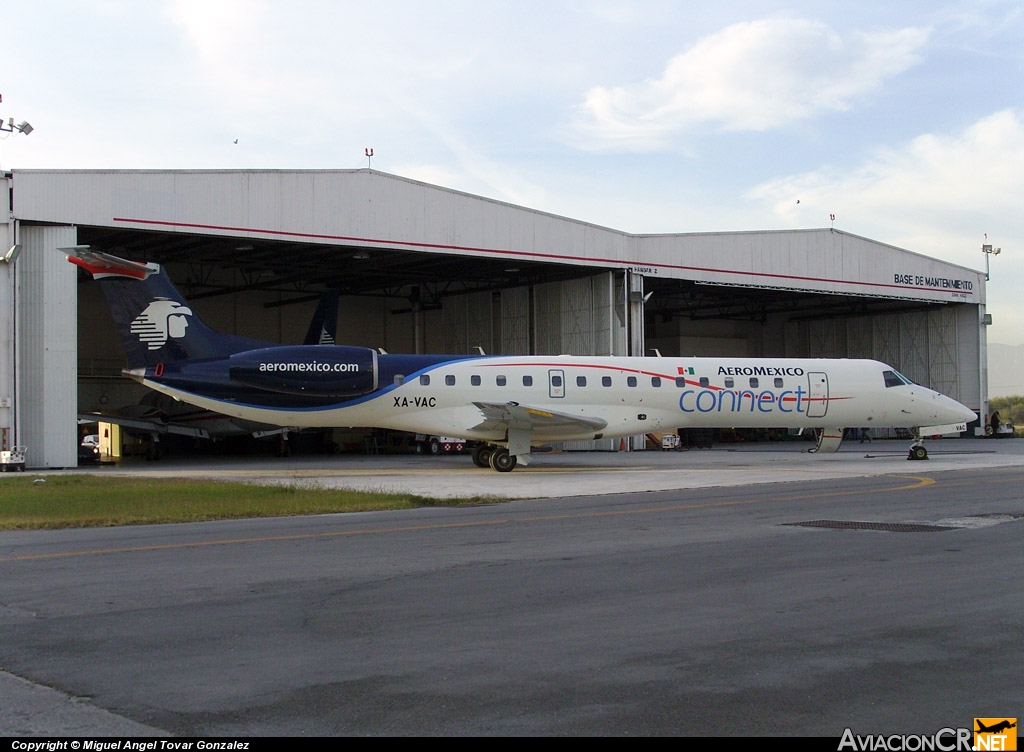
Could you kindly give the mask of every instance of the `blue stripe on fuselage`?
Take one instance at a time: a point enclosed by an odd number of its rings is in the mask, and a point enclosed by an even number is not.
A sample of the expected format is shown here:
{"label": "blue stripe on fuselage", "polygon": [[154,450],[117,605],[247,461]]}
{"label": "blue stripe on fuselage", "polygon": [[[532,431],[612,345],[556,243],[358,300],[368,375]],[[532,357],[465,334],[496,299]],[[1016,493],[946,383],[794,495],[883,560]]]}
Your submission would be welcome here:
{"label": "blue stripe on fuselage", "polygon": [[[192,394],[228,405],[259,409],[295,412],[311,412],[346,408],[366,403],[402,386],[395,383],[395,377],[401,375],[406,383],[440,367],[453,363],[493,358],[499,356],[401,355],[379,355],[377,360],[378,384],[385,384],[377,389],[359,397],[336,403],[329,399],[263,391],[233,383],[227,376],[227,360],[208,361],[200,363],[167,364],[164,377],[156,377],[149,373],[146,378],[152,382],[188,394]],[[199,371],[204,378],[198,382],[187,375],[188,370]],[[190,383],[201,387],[202,391],[189,387]],[[182,377],[174,378],[175,373],[182,373]],[[228,394],[234,397],[229,399],[222,396]],[[264,401],[253,401],[258,396]],[[174,366],[183,367],[184,372]]]}

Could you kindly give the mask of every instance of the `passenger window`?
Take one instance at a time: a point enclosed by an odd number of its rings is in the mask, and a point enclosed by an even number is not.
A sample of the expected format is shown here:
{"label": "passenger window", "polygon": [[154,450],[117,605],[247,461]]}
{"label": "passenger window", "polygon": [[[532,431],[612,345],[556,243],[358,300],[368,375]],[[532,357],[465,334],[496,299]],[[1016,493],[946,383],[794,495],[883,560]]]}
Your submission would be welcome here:
{"label": "passenger window", "polygon": [[774,380],[774,384],[775,388],[777,388],[781,389],[783,386],[783,379],[778,377],[777,376]]}
{"label": "passenger window", "polygon": [[395,386],[400,386],[404,384],[405,376],[401,374],[396,374],[393,379]]}
{"label": "passenger window", "polygon": [[749,384],[751,388],[758,388],[759,384],[759,380],[755,377],[751,377],[749,381]]}
{"label": "passenger window", "polygon": [[456,377],[453,375],[445,375],[445,382],[447,386],[454,386],[456,382]]}
{"label": "passenger window", "polygon": [[611,387],[612,383],[612,380],[610,376],[603,376],[602,379],[602,386],[607,387]]}
{"label": "passenger window", "polygon": [[523,386],[529,387],[533,385],[533,379],[531,375],[524,375],[522,379]]}
{"label": "passenger window", "polygon": [[429,386],[430,382],[430,375],[421,375],[419,378],[420,385],[425,386]]}
{"label": "passenger window", "polygon": [[578,387],[585,387],[587,384],[587,380],[585,376],[577,376],[576,383]]}
{"label": "passenger window", "polygon": [[478,375],[471,375],[471,386],[481,386],[481,377]]}
{"label": "passenger window", "polygon": [[700,385],[703,389],[708,387],[710,383],[708,377],[700,377],[699,381]]}
{"label": "passenger window", "polygon": [[498,375],[496,378],[496,386],[506,386],[506,376],[502,375]]}
{"label": "passenger window", "polygon": [[627,379],[627,387],[637,387],[637,378],[634,376],[628,376]]}
{"label": "passenger window", "polygon": [[651,378],[651,386],[654,387],[661,387],[661,378],[656,376]]}
{"label": "passenger window", "polygon": [[682,388],[686,386],[686,382],[685,377],[680,376],[675,378],[675,383],[677,387]]}
{"label": "passenger window", "polygon": [[734,386],[734,381],[731,377],[727,377],[724,381],[724,386],[727,388],[733,388]]}

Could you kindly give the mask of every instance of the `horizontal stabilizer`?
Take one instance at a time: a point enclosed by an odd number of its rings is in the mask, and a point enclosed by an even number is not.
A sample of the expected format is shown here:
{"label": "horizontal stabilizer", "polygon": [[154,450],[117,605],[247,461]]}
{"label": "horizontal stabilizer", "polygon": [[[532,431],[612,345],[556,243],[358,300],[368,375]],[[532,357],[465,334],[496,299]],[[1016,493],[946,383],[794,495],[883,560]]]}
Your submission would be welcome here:
{"label": "horizontal stabilizer", "polygon": [[142,280],[159,271],[160,267],[156,264],[145,264],[124,259],[105,253],[90,250],[88,246],[76,246],[57,249],[68,255],[70,262],[84,269],[98,279],[113,277],[125,277]]}

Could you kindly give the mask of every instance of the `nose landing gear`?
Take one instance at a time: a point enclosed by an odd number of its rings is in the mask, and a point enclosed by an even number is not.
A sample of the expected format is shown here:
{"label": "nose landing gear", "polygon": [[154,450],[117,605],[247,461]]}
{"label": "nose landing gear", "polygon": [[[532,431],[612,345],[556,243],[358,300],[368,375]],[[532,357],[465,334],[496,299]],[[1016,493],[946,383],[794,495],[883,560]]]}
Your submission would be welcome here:
{"label": "nose landing gear", "polygon": [[923,444],[923,439],[919,435],[909,450],[908,460],[927,460],[929,459],[927,450]]}

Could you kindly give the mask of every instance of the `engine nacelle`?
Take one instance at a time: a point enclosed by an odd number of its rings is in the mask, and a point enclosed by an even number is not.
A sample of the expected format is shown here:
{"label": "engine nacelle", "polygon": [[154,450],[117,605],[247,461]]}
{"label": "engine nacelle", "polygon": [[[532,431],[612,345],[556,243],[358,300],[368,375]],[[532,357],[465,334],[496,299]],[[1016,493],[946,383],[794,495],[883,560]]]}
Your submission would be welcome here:
{"label": "engine nacelle", "polygon": [[273,347],[247,351],[231,355],[229,361],[229,378],[236,383],[278,393],[328,397],[353,397],[369,393],[377,387],[377,353],[369,348],[327,345]]}

